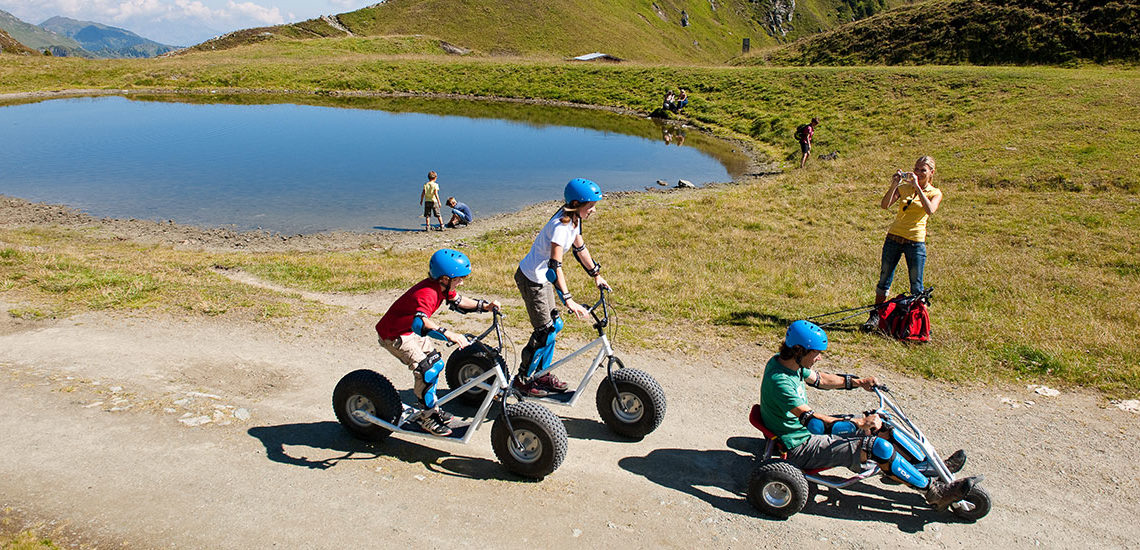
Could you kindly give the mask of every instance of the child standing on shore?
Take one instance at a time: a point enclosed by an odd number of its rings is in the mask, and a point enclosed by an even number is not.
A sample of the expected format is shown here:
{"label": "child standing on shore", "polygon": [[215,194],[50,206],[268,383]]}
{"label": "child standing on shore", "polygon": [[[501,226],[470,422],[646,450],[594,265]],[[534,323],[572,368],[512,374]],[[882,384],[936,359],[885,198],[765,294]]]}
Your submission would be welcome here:
{"label": "child standing on shore", "polygon": [[525,395],[535,397],[566,391],[568,385],[550,373],[531,380],[533,375],[549,365],[557,333],[562,329],[563,321],[559,318],[555,300],[555,291],[568,309],[580,320],[588,316],[588,308],[574,301],[568,288],[562,266],[563,255],[569,249],[598,287],[608,289],[609,285],[600,274],[601,265],[593,260],[585,244],[581,231],[583,222],[595,211],[597,202],[603,197],[600,187],[592,181],[576,177],[568,183],[564,190],[564,204],[537,235],[530,251],[520,263],[514,277],[526,307],[534,332],[522,352],[517,388]]}
{"label": "child standing on shore", "polygon": [[425,232],[431,229],[430,218],[433,214],[437,219],[439,223],[439,230],[443,231],[444,225],[441,218],[439,192],[439,186],[436,180],[438,174],[434,171],[429,171],[428,176],[428,180],[423,186],[419,202],[423,205],[423,214],[425,218]]}

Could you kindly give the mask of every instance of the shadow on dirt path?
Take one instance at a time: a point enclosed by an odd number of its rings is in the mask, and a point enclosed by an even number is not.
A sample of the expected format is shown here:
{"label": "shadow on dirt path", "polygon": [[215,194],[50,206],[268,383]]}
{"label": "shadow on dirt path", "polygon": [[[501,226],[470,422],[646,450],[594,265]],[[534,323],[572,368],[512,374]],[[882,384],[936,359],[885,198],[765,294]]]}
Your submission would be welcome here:
{"label": "shadow on dirt path", "polygon": [[[502,466],[496,462],[480,458],[455,456],[439,450],[395,438],[389,438],[381,443],[368,443],[351,438],[337,422],[324,421],[319,422],[258,426],[246,430],[249,435],[261,441],[266,450],[267,458],[271,461],[313,469],[328,469],[344,461],[369,460],[385,456],[391,457],[407,463],[420,463],[429,471],[457,477],[482,480],[525,481],[525,478],[517,477],[503,471]],[[339,456],[314,460],[296,452],[293,447],[305,447],[343,453]]]}
{"label": "shadow on dirt path", "polygon": [[632,473],[640,475],[655,483],[696,497],[725,512],[746,515],[756,515],[744,499],[744,476],[751,469],[752,457],[727,450],[706,450],[667,448],[654,450],[644,457],[625,457],[618,462],[620,467]]}

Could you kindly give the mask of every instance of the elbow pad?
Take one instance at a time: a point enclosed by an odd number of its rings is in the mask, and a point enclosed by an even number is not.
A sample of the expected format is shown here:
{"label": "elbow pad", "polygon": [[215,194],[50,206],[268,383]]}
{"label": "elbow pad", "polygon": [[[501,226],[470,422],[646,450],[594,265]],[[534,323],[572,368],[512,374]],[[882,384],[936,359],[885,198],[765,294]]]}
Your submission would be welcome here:
{"label": "elbow pad", "polygon": [[411,326],[413,333],[414,333],[422,337],[429,337],[444,341],[449,341],[445,335],[446,331],[447,330],[441,327],[437,329],[428,330],[424,323],[425,315],[421,312],[417,312]]}

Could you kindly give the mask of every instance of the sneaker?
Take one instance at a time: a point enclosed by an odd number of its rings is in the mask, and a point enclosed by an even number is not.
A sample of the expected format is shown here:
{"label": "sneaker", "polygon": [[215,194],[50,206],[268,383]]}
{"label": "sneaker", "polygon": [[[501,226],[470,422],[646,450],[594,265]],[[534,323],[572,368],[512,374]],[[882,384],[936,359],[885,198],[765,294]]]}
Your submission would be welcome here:
{"label": "sneaker", "polygon": [[525,397],[544,397],[549,395],[549,392],[542,388],[538,387],[536,381],[532,381],[528,383],[524,383],[517,379],[514,383],[514,388],[518,391]]}
{"label": "sneaker", "polygon": [[533,381],[533,384],[544,390],[551,392],[565,392],[568,387],[567,383],[559,379],[551,373],[547,373]]}
{"label": "sneaker", "polygon": [[925,498],[928,504],[936,508],[944,508],[952,503],[963,499],[972,489],[977,480],[978,479],[973,477],[958,479],[948,485],[940,480],[934,480],[926,492]]}
{"label": "sneaker", "polygon": [[[439,416],[442,422],[446,424],[450,422],[454,417],[453,415],[445,410],[441,409],[436,409],[433,414],[435,414]],[[425,411],[430,409],[421,398],[416,404],[418,409]]]}
{"label": "sneaker", "polygon": [[433,435],[440,436],[449,436],[453,431],[441,419],[439,413],[432,413],[430,414],[425,414],[420,420],[420,425],[424,430]]}
{"label": "sneaker", "polygon": [[944,461],[947,468],[951,473],[956,473],[960,471],[964,465],[967,459],[966,454],[964,450],[959,449],[952,454]]}

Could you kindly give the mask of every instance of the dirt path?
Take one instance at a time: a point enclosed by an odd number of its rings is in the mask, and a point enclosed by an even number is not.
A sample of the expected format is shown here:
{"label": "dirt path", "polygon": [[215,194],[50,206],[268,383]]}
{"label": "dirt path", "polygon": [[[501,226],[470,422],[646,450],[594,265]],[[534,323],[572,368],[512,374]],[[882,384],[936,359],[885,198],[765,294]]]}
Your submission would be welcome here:
{"label": "dirt path", "polygon": [[[966,473],[983,473],[995,502],[992,514],[972,526],[925,508],[917,494],[873,481],[856,490],[826,493],[788,522],[757,517],[741,496],[758,439],[746,420],[765,355],[753,346],[724,351],[723,357],[698,358],[644,351],[621,353],[627,365],[653,373],[668,394],[668,415],[659,430],[636,444],[615,437],[598,421],[592,398],[596,379],[575,409],[556,408],[570,435],[569,455],[560,469],[540,483],[522,481],[503,471],[491,451],[487,424],[467,446],[396,436],[375,447],[348,438],[332,416],[331,389],[342,375],[361,366],[380,371],[402,388],[410,387],[411,375],[376,346],[371,324],[395,296],[380,293],[345,302],[343,297],[307,293],[306,298],[347,306],[320,324],[250,324],[214,319],[89,314],[51,322],[25,322],[6,315],[9,304],[0,304],[0,504],[10,528],[49,521],[62,540],[107,547],[249,548],[418,547],[664,547],[785,548],[808,547],[1134,547],[1140,528],[1134,522],[1140,478],[1132,466],[1140,433],[1139,416],[1110,407],[1093,395],[1067,393],[1047,398],[1022,387],[948,387],[883,372],[904,405],[946,453],[962,446],[971,454]],[[819,410],[854,411],[868,408],[869,393],[813,392],[810,397]],[[474,329],[481,320],[444,312],[446,322]],[[563,379],[583,373],[584,364],[567,368]]]}

